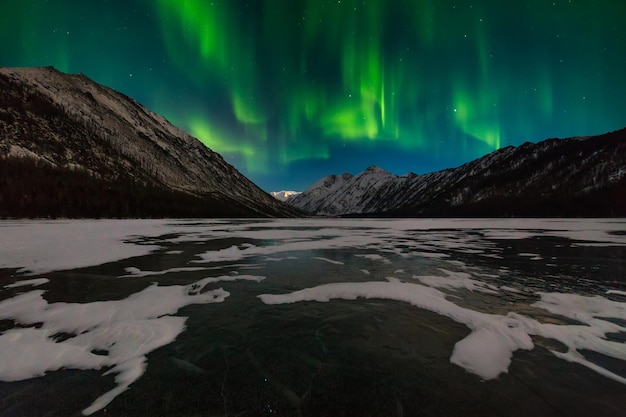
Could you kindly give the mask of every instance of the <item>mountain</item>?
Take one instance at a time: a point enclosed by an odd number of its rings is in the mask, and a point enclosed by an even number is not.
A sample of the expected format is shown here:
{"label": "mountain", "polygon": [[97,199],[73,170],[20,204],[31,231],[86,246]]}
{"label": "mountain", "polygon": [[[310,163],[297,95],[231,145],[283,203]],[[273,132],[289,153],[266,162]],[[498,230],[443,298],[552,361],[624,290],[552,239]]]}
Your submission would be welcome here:
{"label": "mountain", "polygon": [[508,146],[459,167],[422,175],[410,173],[403,176],[394,175],[374,166],[355,176],[343,174],[344,181],[332,183],[332,176],[321,179],[288,203],[313,214],[334,216],[345,215],[401,217],[500,217],[504,216],[537,217],[559,217],[626,216],[626,128],[599,136],[562,139],[549,139],[535,144],[527,142],[517,147]]}
{"label": "mountain", "polygon": [[300,194],[300,192],[294,191],[287,191],[283,190],[283,191],[274,192],[270,192],[270,195],[279,200],[284,202],[290,198],[299,194]]}
{"label": "mountain", "polygon": [[343,190],[345,183],[353,177],[352,174],[345,173],[340,175],[330,175],[319,180],[308,188],[303,192],[289,199],[288,204],[298,208],[308,213],[317,214],[341,214],[346,211],[338,212],[340,211],[332,212],[325,207],[333,204],[333,197],[338,198],[341,193],[335,195],[335,191]]}
{"label": "mountain", "polygon": [[346,173],[339,176],[333,175],[323,178],[315,183],[300,194],[290,199],[288,203],[307,212],[324,215],[340,215],[354,213],[363,213],[365,208],[372,207],[373,211],[384,211],[377,208],[373,210],[376,205],[374,200],[384,186],[398,177],[376,166],[371,166],[356,176]]}
{"label": "mountain", "polygon": [[276,200],[255,185],[217,154],[192,137],[129,97],[94,82],[82,74],[68,75],[49,67],[41,68],[0,68],[0,217],[281,217],[299,215],[298,211]]}

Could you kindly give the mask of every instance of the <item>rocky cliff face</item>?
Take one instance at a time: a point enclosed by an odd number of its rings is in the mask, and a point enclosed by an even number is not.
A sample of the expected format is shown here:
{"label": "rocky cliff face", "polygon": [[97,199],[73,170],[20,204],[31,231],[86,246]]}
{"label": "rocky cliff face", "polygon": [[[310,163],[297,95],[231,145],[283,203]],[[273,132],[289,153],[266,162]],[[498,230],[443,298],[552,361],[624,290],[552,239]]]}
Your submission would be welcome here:
{"label": "rocky cliff face", "polygon": [[50,68],[0,68],[0,153],[4,174],[0,189],[0,216],[21,217],[25,216],[114,217],[139,216],[218,216],[222,217],[293,216],[299,212],[273,198],[251,182],[221,157],[159,115],[151,112],[129,97],[94,82],[83,75],[67,75]]}
{"label": "rocky cliff face", "polygon": [[325,187],[323,178],[296,198],[290,199],[289,203],[308,212],[321,215],[368,215],[402,217],[425,216],[481,216],[485,217],[502,216],[626,216],[626,128],[618,131],[594,137],[563,139],[550,139],[536,144],[526,143],[518,147],[506,147],[457,168],[422,175],[410,174],[401,177],[372,166],[362,173],[348,179],[336,187]]}

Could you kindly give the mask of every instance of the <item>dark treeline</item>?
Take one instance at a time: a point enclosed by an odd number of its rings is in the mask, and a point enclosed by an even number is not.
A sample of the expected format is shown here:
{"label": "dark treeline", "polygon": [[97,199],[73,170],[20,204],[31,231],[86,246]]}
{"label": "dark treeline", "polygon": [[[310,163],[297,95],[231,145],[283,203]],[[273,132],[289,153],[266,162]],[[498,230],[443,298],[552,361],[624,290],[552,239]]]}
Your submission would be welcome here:
{"label": "dark treeline", "polygon": [[196,196],[183,192],[168,190],[157,186],[138,183],[128,179],[120,179],[113,181],[102,180],[87,171],[53,166],[48,163],[28,158],[0,158],[0,218],[151,218],[174,217],[241,217],[250,215],[250,209],[242,206],[231,200],[219,199],[210,195]]}

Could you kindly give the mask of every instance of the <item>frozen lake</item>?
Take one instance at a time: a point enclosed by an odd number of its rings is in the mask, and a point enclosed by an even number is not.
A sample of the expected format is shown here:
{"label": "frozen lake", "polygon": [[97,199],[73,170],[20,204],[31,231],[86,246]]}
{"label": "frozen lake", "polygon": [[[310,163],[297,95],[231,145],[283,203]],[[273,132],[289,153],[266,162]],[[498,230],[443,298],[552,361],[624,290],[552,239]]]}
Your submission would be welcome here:
{"label": "frozen lake", "polygon": [[0,415],[4,417],[101,415],[126,416],[620,416],[626,407],[626,219],[502,219],[380,220],[301,219],[295,220],[198,220],[0,221]]}

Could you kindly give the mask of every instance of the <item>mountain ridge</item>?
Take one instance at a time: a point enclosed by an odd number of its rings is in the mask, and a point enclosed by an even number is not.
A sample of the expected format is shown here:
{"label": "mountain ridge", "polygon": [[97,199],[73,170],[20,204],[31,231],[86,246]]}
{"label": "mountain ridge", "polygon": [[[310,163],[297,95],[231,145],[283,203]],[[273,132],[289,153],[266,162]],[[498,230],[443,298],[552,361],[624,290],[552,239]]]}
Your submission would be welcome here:
{"label": "mountain ridge", "polygon": [[560,139],[549,139],[536,143],[527,142],[518,146],[508,146],[457,167],[420,175],[412,173],[400,176],[372,167],[354,176],[331,190],[320,187],[321,179],[288,203],[312,214],[328,216],[440,217],[499,217],[508,216],[545,217],[626,216],[626,128],[597,136]]}
{"label": "mountain ridge", "polygon": [[[0,217],[169,217],[173,216],[212,217],[288,217],[300,215],[299,211],[276,200],[266,193],[199,141],[128,96],[94,82],[83,74],[64,74],[51,67],[29,67],[25,68],[0,68],[0,157],[4,162],[4,175],[0,190]],[[159,200],[159,207],[134,196],[135,191]],[[63,187],[63,182],[73,183],[81,201]],[[17,170],[32,177],[29,183],[11,173]],[[112,190],[108,204],[98,190]],[[51,184],[47,176],[57,176],[57,183]],[[58,196],[47,190],[51,186],[57,188]],[[80,192],[80,186],[92,191]],[[47,204],[44,199],[55,200]]]}

